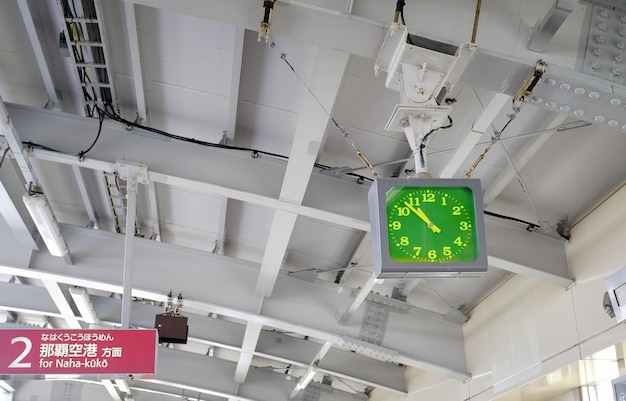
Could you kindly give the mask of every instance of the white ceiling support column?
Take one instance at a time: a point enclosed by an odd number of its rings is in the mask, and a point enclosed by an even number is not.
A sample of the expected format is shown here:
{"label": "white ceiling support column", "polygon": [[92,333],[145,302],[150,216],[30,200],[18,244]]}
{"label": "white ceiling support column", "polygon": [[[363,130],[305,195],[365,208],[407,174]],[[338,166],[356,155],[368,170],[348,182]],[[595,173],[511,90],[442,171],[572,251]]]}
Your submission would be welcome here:
{"label": "white ceiling support column", "polygon": [[473,149],[476,144],[483,136],[506,103],[513,98],[503,93],[495,93],[489,104],[484,109],[482,114],[475,122],[473,127],[455,153],[444,168],[439,175],[440,178],[452,178],[457,172],[461,165],[467,158],[469,154]]}
{"label": "white ceiling support column", "polygon": [[372,290],[376,284],[381,284],[384,280],[376,278],[375,274],[372,273],[368,280],[360,289],[357,295],[353,301],[347,309],[339,320],[339,324],[347,324],[350,320],[353,315],[360,306],[363,303],[367,296]]}
{"label": "white ceiling support column", "polygon": [[61,110],[61,104],[47,61],[42,43],[45,43],[45,37],[40,37],[37,31],[30,8],[28,0],[19,0],[17,1],[27,32],[41,75],[50,103],[52,109],[57,110]]}
{"label": "white ceiling support column", "polygon": [[[279,197],[281,201],[297,204],[302,203],[327,126],[329,117],[327,113],[331,113],[337,99],[349,58],[348,54],[329,49],[318,48],[315,61],[308,85],[315,98],[310,92],[306,92]],[[274,216],[266,249],[262,262],[256,289],[257,293],[264,296],[271,296],[276,278],[280,270],[297,217],[295,214],[276,210]],[[316,97],[323,105],[317,103]]]}
{"label": "white ceiling support column", "polygon": [[135,225],[136,221],[136,206],[138,178],[140,166],[127,164],[126,162],[120,162],[120,168],[126,173],[121,176],[127,180],[127,190],[126,195],[127,199],[124,252],[123,287],[121,325],[122,329],[129,329],[130,325],[130,316],[132,297],[132,270],[134,251],[133,245],[136,229]]}
{"label": "white ceiling support column", "polygon": [[43,283],[59,311],[64,317],[70,329],[82,329],[80,323],[74,314],[71,307],[58,283],[54,281],[50,280],[43,280]]}
{"label": "white ceiling support column", "polygon": [[528,46],[528,49],[538,52],[543,52],[552,38],[556,33],[565,20],[573,10],[574,6],[579,3],[577,0],[555,0],[554,3],[544,17],[544,18],[537,22],[532,31]]}
{"label": "white ceiling support column", "polygon": [[[142,46],[139,31],[140,29],[137,11],[138,6],[133,3],[127,2],[124,5],[126,28],[128,36],[129,52],[133,75],[133,80],[136,100],[137,118],[142,125],[148,125],[145,89],[144,72],[142,57]],[[133,121],[133,118],[128,119]]]}
{"label": "white ceiling support column", "polygon": [[247,322],[246,328],[239,358],[235,372],[234,378],[235,382],[242,383],[244,382],[248,373],[257,343],[263,326],[259,323],[253,322]]}
{"label": "white ceiling support column", "polygon": [[85,208],[90,221],[90,225],[97,230],[100,226],[99,218],[97,215],[93,206],[93,202],[92,202],[86,187],[84,179],[82,175],[81,168],[75,165],[72,168],[81,197],[83,204]]}
{"label": "white ceiling support column", "polygon": [[[514,167],[519,171],[530,161],[533,156],[567,118],[567,114],[559,114],[553,113],[538,125],[537,131],[542,131],[551,130],[536,136],[528,140],[516,154],[512,159]],[[484,191],[483,202],[485,206],[489,205],[515,177],[516,173],[512,166],[507,165],[496,177]]]}

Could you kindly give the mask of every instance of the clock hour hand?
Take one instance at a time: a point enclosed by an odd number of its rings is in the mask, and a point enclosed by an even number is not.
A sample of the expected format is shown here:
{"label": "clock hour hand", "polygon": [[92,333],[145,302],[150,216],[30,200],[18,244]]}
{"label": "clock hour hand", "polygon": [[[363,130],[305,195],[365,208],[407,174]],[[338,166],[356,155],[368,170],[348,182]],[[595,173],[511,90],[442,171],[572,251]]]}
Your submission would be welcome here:
{"label": "clock hour hand", "polygon": [[405,201],[404,204],[414,213],[427,224],[428,228],[435,233],[440,233],[441,229],[434,224],[426,215],[420,207],[415,208],[414,206],[409,203]]}

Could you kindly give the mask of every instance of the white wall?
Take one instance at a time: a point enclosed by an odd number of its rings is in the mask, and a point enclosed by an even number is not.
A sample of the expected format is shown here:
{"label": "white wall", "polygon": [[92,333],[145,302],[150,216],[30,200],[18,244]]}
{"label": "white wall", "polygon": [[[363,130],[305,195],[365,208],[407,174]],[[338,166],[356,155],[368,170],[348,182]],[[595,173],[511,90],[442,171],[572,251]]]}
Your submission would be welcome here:
{"label": "white wall", "polygon": [[[472,380],[462,383],[414,369],[407,369],[407,387],[410,393],[406,398],[375,391],[371,400],[459,401],[469,399],[476,401],[489,400],[598,351],[626,339],[626,325],[618,325],[604,313],[602,305],[606,277],[626,266],[626,188],[625,186],[572,229],[570,242],[566,245],[571,275],[577,283],[568,290],[519,275],[512,278],[474,309],[464,329],[467,369],[473,376]],[[564,394],[565,400],[573,399]]]}

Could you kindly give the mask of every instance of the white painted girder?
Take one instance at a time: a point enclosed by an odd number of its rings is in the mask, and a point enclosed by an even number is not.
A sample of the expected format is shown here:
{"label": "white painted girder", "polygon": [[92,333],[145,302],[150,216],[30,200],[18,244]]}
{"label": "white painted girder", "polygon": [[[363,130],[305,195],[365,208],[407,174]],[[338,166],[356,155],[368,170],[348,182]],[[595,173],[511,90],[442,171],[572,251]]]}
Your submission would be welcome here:
{"label": "white painted girder", "polygon": [[[337,100],[350,55],[329,49],[319,48],[317,52],[308,86],[310,91],[305,92],[303,103],[279,196],[279,200],[295,204],[301,204],[303,200],[326,130],[329,120],[329,115],[332,111]],[[275,211],[267,245],[262,262],[256,289],[258,295],[271,296],[276,279],[281,267],[298,215],[282,211]]]}
{"label": "white painted girder", "polygon": [[257,342],[261,333],[262,325],[256,322],[251,321],[247,323],[241,347],[240,355],[237,364],[234,378],[235,382],[242,383],[244,382],[250,368]]}
{"label": "white painted girder", "polygon": [[29,4],[28,0],[19,0],[17,1],[26,29],[41,75],[49,100],[52,109],[61,110],[61,103],[48,63],[48,58],[46,57],[43,44],[47,45],[45,36],[40,36],[34,21]]}
{"label": "white painted girder", "polygon": [[[404,378],[404,368],[367,357],[335,347],[329,350],[319,364],[319,372],[370,386],[380,387],[399,394],[406,393]],[[260,332],[254,355],[298,367],[306,367],[314,358],[319,349],[318,343],[272,331],[265,330]],[[195,313],[183,313],[188,319],[190,341],[239,352],[244,343],[245,325],[226,320],[213,318]],[[49,313],[50,296],[40,288],[31,286],[23,287],[16,283],[12,283],[0,288],[0,306],[10,310],[19,309],[24,305],[16,299],[20,289],[27,288],[30,292],[28,311],[37,309],[43,316]],[[92,295],[91,299],[95,312],[103,323],[119,325],[121,318],[121,299]],[[156,315],[163,312],[163,308],[135,301],[132,305],[131,318],[131,327],[150,328],[154,326]]]}
{"label": "white painted girder", "polygon": [[[320,372],[368,385],[385,388],[394,392],[405,393],[404,371],[402,367],[362,356],[342,349],[332,348],[319,364]],[[246,326],[240,323],[206,316],[198,311],[191,313],[183,311],[188,318],[189,338],[193,341],[216,347],[240,352],[244,342]],[[305,339],[283,334],[277,331],[263,330],[259,336],[254,355],[294,366],[307,366],[319,349],[319,344]],[[114,298],[91,296],[96,313],[102,321],[117,325],[120,320],[120,300]],[[153,327],[156,314],[162,313],[162,308],[138,302],[132,304],[131,327]]]}
{"label": "white painted girder", "polygon": [[11,159],[5,158],[3,166],[0,170],[0,213],[11,229],[15,237],[22,245],[31,249],[37,249],[38,247],[32,234],[35,229],[34,224],[24,205],[20,200],[26,191],[23,182],[23,176],[18,175],[16,169],[13,168]]}
{"label": "white painted girder", "polygon": [[[115,162],[122,155],[128,160],[140,161],[149,167],[148,177],[151,181],[207,194],[217,194],[269,208],[283,211],[366,232],[370,230],[367,202],[367,186],[341,180],[314,172],[302,206],[278,199],[286,166],[284,162],[262,157],[253,159],[242,153],[200,146],[177,141],[168,142],[130,134],[121,125],[105,121],[98,147],[94,147],[90,153],[91,157],[81,161],[76,157],[60,153],[38,150],[32,150],[30,157],[71,165],[77,165],[102,171],[116,172]],[[13,105],[8,105],[12,120],[22,134],[22,139],[61,149],[67,143],[74,143],[85,132],[97,132],[97,121],[67,114]],[[537,234],[528,234],[529,241],[521,240],[513,250],[509,247],[498,249],[496,254],[489,254],[499,260],[514,262],[499,264],[506,270],[515,266],[512,271],[538,272],[541,276],[543,265],[534,247],[553,255],[561,255],[558,266],[566,266],[563,243],[552,241],[533,241],[532,236]],[[505,234],[516,235],[516,228],[505,227],[499,229]],[[501,241],[487,230],[487,244]],[[187,160],[187,163],[170,163],[169,160]],[[169,158],[162,158],[161,154],[167,154]]]}
{"label": "white painted girder", "polygon": [[[359,338],[360,323],[341,325],[337,322],[337,313],[351,302],[350,292],[334,284],[312,283],[280,275],[276,283],[274,295],[270,298],[263,299],[254,293],[258,264],[137,238],[134,242],[133,296],[165,302],[165,294],[171,288],[180,288],[185,294],[185,307],[191,310],[202,310],[246,321],[252,321],[284,331],[296,333],[341,345],[346,337]],[[63,233],[77,256],[75,265],[69,266],[45,252],[36,252],[28,269],[3,266],[0,254],[0,273],[49,280],[117,293],[122,293],[122,262],[124,241],[122,236],[105,232],[63,226]],[[460,379],[466,378],[462,327],[419,312],[404,314],[390,313],[387,332],[381,348],[398,353],[398,360],[405,364],[433,371]],[[414,338],[423,338],[419,343]]]}
{"label": "white painted girder", "polygon": [[[158,352],[157,365],[157,382],[163,384],[174,383],[194,391],[198,391],[220,397],[233,398],[242,401],[266,401],[285,400],[292,390],[295,382],[294,380],[285,380],[285,374],[274,372],[270,369],[252,368],[245,383],[238,385],[231,380],[235,370],[236,364],[232,362],[196,354],[184,353],[172,349],[160,347]],[[355,401],[354,394],[335,389],[331,392],[321,392],[319,401]]]}
{"label": "white painted girder", "polygon": [[[301,2],[297,4],[290,2],[278,2],[274,6],[274,15],[271,26],[270,34],[331,49],[335,49],[367,58],[375,58],[379,44],[383,36],[383,30],[386,25],[360,18],[354,18],[346,14],[320,7],[306,7]],[[125,1],[220,22],[241,27],[254,31],[259,31],[259,23],[262,18],[262,2],[254,0],[180,0],[173,2],[166,0],[125,0]],[[292,22],[298,20],[298,25]]]}
{"label": "white painted girder", "polygon": [[142,46],[139,33],[140,29],[139,20],[137,13],[138,6],[128,2],[124,4],[124,11],[126,27],[128,38],[129,52],[133,75],[133,81],[135,94],[137,113],[137,117],[140,124],[148,125],[147,117],[148,113],[146,103],[143,58]]}
{"label": "white painted girder", "polygon": [[484,108],[483,112],[475,122],[472,128],[445,167],[444,167],[439,176],[441,178],[452,178],[473,149],[476,144],[483,136],[502,108],[512,97],[501,93],[495,93],[489,104]]}
{"label": "white painted girder", "polygon": [[54,303],[60,312],[65,318],[65,320],[68,325],[70,329],[83,329],[79,322],[74,313],[60,286],[57,282],[49,280],[43,280],[44,287],[45,287],[52,299]]}
{"label": "white painted girder", "polygon": [[567,115],[563,114],[556,114],[554,113],[549,116],[537,127],[537,131],[551,130],[528,140],[516,154],[512,159],[515,169],[512,166],[508,165],[502,170],[484,191],[483,202],[485,206],[490,204],[515,177],[516,173],[515,170],[519,171],[530,161],[532,157],[552,135],[563,122],[567,119]]}

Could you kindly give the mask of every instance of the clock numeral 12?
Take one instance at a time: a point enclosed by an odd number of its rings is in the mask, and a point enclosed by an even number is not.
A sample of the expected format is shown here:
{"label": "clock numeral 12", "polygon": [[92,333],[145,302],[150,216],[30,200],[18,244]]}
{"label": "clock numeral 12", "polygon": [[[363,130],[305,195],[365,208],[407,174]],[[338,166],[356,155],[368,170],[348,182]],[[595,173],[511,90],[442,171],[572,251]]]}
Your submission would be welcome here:
{"label": "clock numeral 12", "polygon": [[423,193],[422,196],[422,201],[425,202],[435,202],[435,194],[430,192],[426,193]]}

